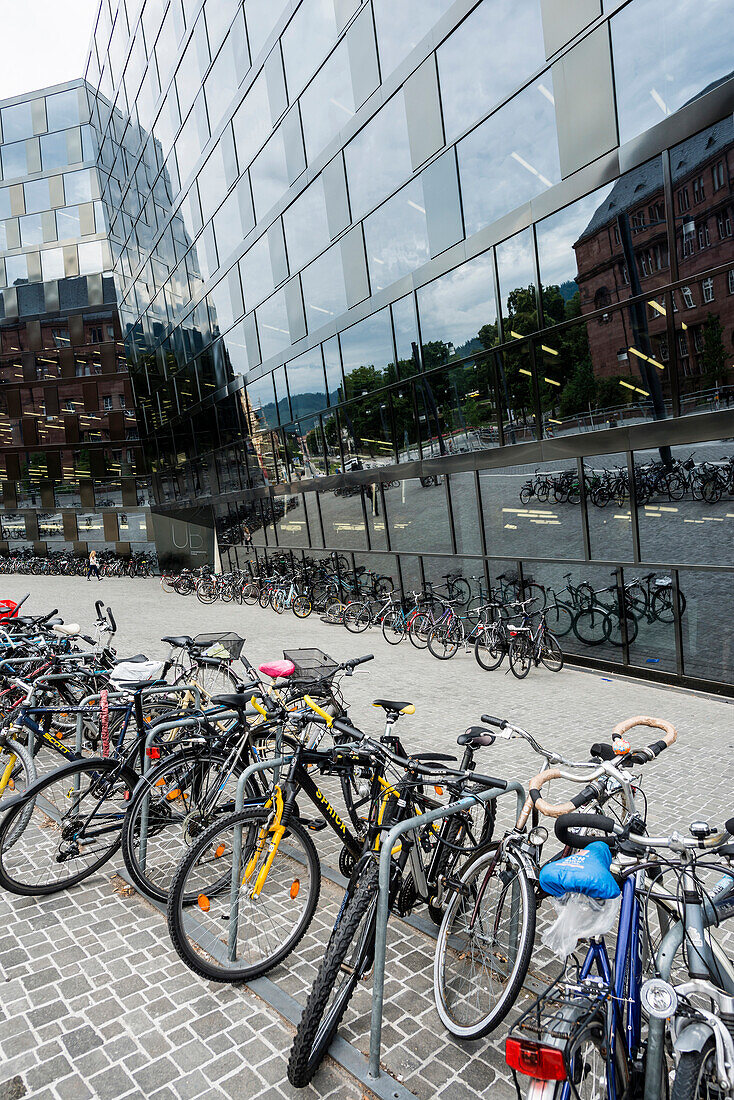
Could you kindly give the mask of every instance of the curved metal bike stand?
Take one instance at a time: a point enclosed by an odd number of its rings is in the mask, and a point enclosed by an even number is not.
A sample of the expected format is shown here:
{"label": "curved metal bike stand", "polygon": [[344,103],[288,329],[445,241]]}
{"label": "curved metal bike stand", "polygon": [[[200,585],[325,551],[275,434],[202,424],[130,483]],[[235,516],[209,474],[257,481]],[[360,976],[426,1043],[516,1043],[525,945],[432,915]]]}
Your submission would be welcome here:
{"label": "curved metal bike stand", "polygon": [[395,825],[381,842],[379,865],[379,885],[375,939],[375,947],[369,1063],[369,1078],[374,1079],[380,1078],[380,1057],[385,975],[386,944],[389,909],[390,863],[392,851],[396,840],[405,833],[416,830],[436,820],[450,816],[474,806],[478,802],[485,802],[512,791],[517,793],[518,816],[521,811],[526,797],[524,789],[518,782],[512,781],[504,788],[491,788],[474,795],[464,797],[457,802],[402,821]]}

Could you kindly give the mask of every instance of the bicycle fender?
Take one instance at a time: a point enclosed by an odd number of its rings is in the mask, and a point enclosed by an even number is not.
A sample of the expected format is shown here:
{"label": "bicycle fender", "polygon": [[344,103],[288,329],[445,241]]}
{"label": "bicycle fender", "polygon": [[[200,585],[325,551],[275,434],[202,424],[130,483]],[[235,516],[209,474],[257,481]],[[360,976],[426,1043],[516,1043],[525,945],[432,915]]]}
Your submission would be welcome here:
{"label": "bicycle fender", "polygon": [[676,1052],[681,1053],[701,1051],[706,1043],[714,1034],[713,1030],[710,1025],[702,1021],[694,1020],[684,1026],[673,1039],[673,1046]]}

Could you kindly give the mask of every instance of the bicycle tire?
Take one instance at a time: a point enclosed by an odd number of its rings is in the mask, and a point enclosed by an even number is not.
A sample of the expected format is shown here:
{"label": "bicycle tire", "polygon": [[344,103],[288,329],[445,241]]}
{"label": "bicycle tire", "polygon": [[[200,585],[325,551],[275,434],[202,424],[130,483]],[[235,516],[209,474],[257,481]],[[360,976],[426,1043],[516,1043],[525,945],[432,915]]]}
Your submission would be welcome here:
{"label": "bicycle tire", "polygon": [[704,1100],[712,1094],[709,1090],[706,1080],[706,1076],[712,1076],[716,1081],[716,1044],[712,1035],[704,1044],[701,1050],[681,1053],[675,1073],[670,1100]]}
{"label": "bicycle tire", "polygon": [[383,618],[381,629],[383,636],[388,643],[392,645],[397,645],[401,643],[405,637],[406,633],[406,626],[404,617],[401,611],[396,609],[387,613]]}
{"label": "bicycle tire", "polygon": [[411,618],[408,622],[407,626],[409,639],[412,645],[418,650],[422,650],[427,647],[428,639],[428,634],[431,628],[431,621],[430,616],[426,613],[419,613]]}
{"label": "bicycle tire", "polygon": [[246,582],[242,588],[242,600],[249,605],[253,605],[258,602],[260,591],[258,585],[254,582]]}
{"label": "bicycle tire", "polygon": [[457,652],[464,639],[464,632],[460,620],[455,619],[448,626],[440,625],[431,630],[428,635],[428,649],[434,657],[440,660],[450,660]]}
{"label": "bicycle tire", "polygon": [[540,650],[540,660],[547,669],[552,672],[558,672],[562,670],[564,663],[564,657],[562,649],[558,641],[549,631],[544,635]]}
{"label": "bicycle tire", "polygon": [[[538,1100],[561,1100],[562,1095],[570,1095],[575,1100],[594,1100],[602,1095],[613,1095],[608,1079],[609,1061],[606,1051],[606,1022],[601,1014],[590,1015],[581,1004],[577,1006],[570,1002],[561,1009],[550,1033],[542,1037],[542,1044],[567,1050],[564,1060],[571,1070],[570,1091],[568,1081],[548,1082],[536,1095]],[[629,1067],[625,1061],[626,1042],[618,1027],[615,1045],[614,1084],[614,1096],[628,1095],[626,1085],[629,1075]],[[596,1062],[598,1073],[593,1070]]]}
{"label": "bicycle tire", "polygon": [[570,607],[565,604],[557,603],[548,608],[546,616],[546,621],[553,634],[558,637],[563,637],[572,631],[573,625],[574,613]]}
{"label": "bicycle tire", "polygon": [[292,609],[295,616],[301,619],[307,618],[312,613],[312,604],[308,597],[304,595],[297,595],[293,601]]}
{"label": "bicycle tire", "polygon": [[[217,960],[210,952],[191,944],[189,937],[190,922],[186,918],[196,907],[185,905],[185,899],[198,891],[198,898],[202,897],[201,886],[211,890],[206,900],[227,898],[221,912],[229,919],[212,924],[221,932],[224,927],[228,932],[231,915],[230,889],[233,859],[226,859],[216,866],[214,883],[210,885],[201,878],[188,883],[189,876],[193,876],[198,858],[212,847],[215,859],[222,860],[227,852],[217,855],[227,830],[233,831],[241,825],[251,827],[247,844],[244,836],[238,876],[242,880],[247,852],[252,850],[258,828],[269,819],[270,811],[261,807],[250,807],[213,825],[196,840],[179,865],[169,888],[167,911],[168,928],[174,948],[184,963],[197,975],[208,980],[231,983],[250,980],[266,973],[284,959],[298,944],[310,925],[320,894],[320,864],[313,840],[295,817],[288,824],[288,836],[282,843],[287,846],[291,838],[296,838],[303,854],[291,863],[308,870],[310,886],[305,906],[291,933],[283,939],[282,934],[276,934],[275,946],[264,959],[244,965],[229,964],[229,960]],[[257,918],[256,932],[267,934],[265,924],[266,904],[256,906]],[[221,937],[209,934],[215,942],[210,944],[211,949]],[[265,886],[273,875],[274,861]],[[285,865],[286,877],[290,875],[292,869]],[[200,903],[199,912],[205,912]]]}
{"label": "bicycle tire", "polygon": [[[330,939],[297,1028],[288,1063],[287,1073],[289,1082],[295,1087],[305,1087],[311,1082],[329,1048],[373,947],[378,887],[378,864],[374,861],[370,861],[342,912]],[[346,958],[354,943],[354,956],[347,973],[342,973]],[[343,980],[331,1005],[329,1000],[341,975]]]}
{"label": "bicycle tire", "polygon": [[[658,621],[666,623],[673,623],[675,616],[675,612],[673,602],[672,587],[667,588],[660,588],[654,593],[651,610],[653,615]],[[686,608],[686,600],[684,595],[679,589],[678,594],[678,603],[679,613],[682,618]]]}
{"label": "bicycle tire", "polygon": [[[454,892],[448,901],[438,934],[434,962],[434,998],[440,1019],[449,1032],[456,1037],[467,1039],[479,1038],[495,1030],[513,1006],[521,990],[529,967],[535,936],[537,902],[534,887],[521,861],[508,849],[498,855],[500,844],[491,841],[487,849],[470,860],[462,870],[459,881],[462,889]],[[498,984],[502,984],[502,965],[512,959],[502,991],[495,997],[492,984],[488,988],[486,1009],[474,1011],[467,1001],[470,996],[479,1004],[480,982],[496,972]],[[472,962],[478,957],[474,945],[477,940],[482,958],[479,977],[469,973]],[[487,899],[487,919],[482,925],[482,908]],[[472,926],[468,928],[476,905],[478,914]],[[490,947],[485,948],[488,935],[492,937]],[[470,945],[468,950],[463,950],[464,942]],[[467,975],[462,977],[460,966]]]}
{"label": "bicycle tire", "polygon": [[[15,755],[16,763],[7,776],[5,788],[0,793],[0,813],[4,809],[2,800],[6,793],[11,797],[16,797],[24,792],[35,782],[37,773],[34,759],[26,746],[4,736],[0,741],[0,776],[4,776],[11,763],[10,757]],[[31,817],[34,803],[32,799],[27,801],[17,818],[16,824],[6,840],[6,848],[12,847],[21,836]],[[23,790],[17,789],[22,784]]]}
{"label": "bicycle tire", "polygon": [[[209,771],[218,764],[225,765],[231,762],[232,754],[225,751],[209,751],[204,760],[200,748],[191,748],[172,753],[149,770],[139,781],[129,802],[122,829],[122,855],[129,874],[138,889],[154,900],[165,904],[168,897],[168,887],[189,843],[189,838],[193,839],[212,823],[214,814],[231,815],[235,807],[232,797],[222,806],[222,789],[217,791],[216,801],[209,809],[207,818],[197,820],[197,807],[193,805],[191,791],[196,781],[203,789],[205,777],[195,773],[205,768]],[[141,854],[140,825],[146,797],[148,801],[148,832],[147,849]],[[172,859],[167,856],[162,870],[161,845],[154,841],[164,832],[167,839],[166,851],[175,851]],[[245,762],[239,762],[232,770],[232,776],[239,777],[245,767]],[[188,789],[184,785],[181,774],[175,774],[180,768],[185,777],[187,768],[191,773]],[[174,832],[180,835],[180,843],[175,844]],[[221,776],[220,772],[214,783],[219,786]],[[156,805],[150,806],[154,795]],[[150,869],[154,858],[156,866]]]}
{"label": "bicycle tire", "polygon": [[346,606],[343,616],[343,625],[352,633],[358,634],[366,630],[371,623],[371,614],[368,604],[364,602],[355,602]]}
{"label": "bicycle tire", "polygon": [[611,630],[611,615],[608,610],[597,607],[583,608],[574,617],[572,625],[573,632],[579,641],[588,646],[594,646],[602,644],[609,638]]}
{"label": "bicycle tire", "polygon": [[[69,800],[75,786],[72,777],[78,772],[81,792],[81,776],[90,774],[92,781],[98,782],[107,773],[117,773],[115,788],[120,794],[118,801],[126,806],[138,779],[136,772],[113,759],[90,758],[63,765],[44,777],[31,787],[34,814],[38,814],[39,824],[33,829],[33,815],[17,841],[10,845],[9,840],[19,817],[25,809],[25,799],[10,809],[0,824],[0,886],[12,893],[22,896],[50,895],[75,885],[86,879],[112,858],[120,848],[124,809],[119,809],[119,826],[109,845],[98,858],[80,870],[74,871],[62,880],[50,878],[50,871],[69,864],[71,860],[55,858],[51,868],[45,872],[38,869],[38,857],[43,845],[53,846],[58,836],[57,856],[61,855],[61,841],[78,843],[78,832],[68,839],[60,835],[59,828],[53,829],[67,815],[59,813],[55,799],[48,797],[49,789],[56,784],[61,784],[60,806]],[[90,802],[84,812],[93,814],[88,823],[90,826],[95,816]],[[21,856],[27,840],[32,855]],[[32,871],[42,879],[30,883],[28,879]],[[91,784],[87,793],[93,792]],[[99,791],[91,795],[93,800]]]}
{"label": "bicycle tire", "polygon": [[519,679],[526,678],[529,673],[532,662],[532,647],[529,638],[525,635],[519,635],[511,639],[508,656],[510,669],[515,677]]}
{"label": "bicycle tire", "polygon": [[480,667],[487,671],[492,671],[500,666],[505,656],[506,648],[501,644],[501,640],[495,636],[488,637],[486,632],[482,632],[475,641],[474,652],[475,658]]}

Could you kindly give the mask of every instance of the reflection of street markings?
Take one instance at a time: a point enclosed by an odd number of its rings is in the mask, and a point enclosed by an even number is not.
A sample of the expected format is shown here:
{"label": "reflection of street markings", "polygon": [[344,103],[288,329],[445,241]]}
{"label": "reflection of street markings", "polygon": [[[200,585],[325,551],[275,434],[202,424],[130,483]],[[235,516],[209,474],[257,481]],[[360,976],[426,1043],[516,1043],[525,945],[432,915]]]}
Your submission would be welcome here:
{"label": "reflection of street markings", "polygon": [[616,519],[625,520],[629,522],[631,521],[631,514],[615,514],[614,517]]}
{"label": "reflection of street markings", "polygon": [[532,523],[548,525],[561,525],[560,520],[554,519],[547,519],[531,518],[530,521]]}
{"label": "reflection of street markings", "polygon": [[722,522],[723,522],[723,518],[721,517],[707,517],[705,516],[701,518],[703,521]]}
{"label": "reflection of street markings", "polygon": [[361,531],[364,529],[362,525],[342,523],[335,523],[334,526],[336,531]]}
{"label": "reflection of street markings", "polygon": [[400,523],[393,523],[392,527],[396,528],[401,529],[407,528],[410,524],[410,521],[406,521],[408,522]]}
{"label": "reflection of street markings", "polygon": [[647,514],[645,518],[663,518],[661,514],[658,512],[651,512]]}
{"label": "reflection of street markings", "polygon": [[685,518],[687,519],[682,520],[687,523],[703,524],[704,520],[692,519]]}
{"label": "reflection of street markings", "polygon": [[517,525],[508,523],[504,525],[505,530],[506,529],[515,530],[517,529]]}
{"label": "reflection of street markings", "polygon": [[660,506],[659,510],[662,512],[667,512],[676,513],[680,510],[678,508],[665,506]]}

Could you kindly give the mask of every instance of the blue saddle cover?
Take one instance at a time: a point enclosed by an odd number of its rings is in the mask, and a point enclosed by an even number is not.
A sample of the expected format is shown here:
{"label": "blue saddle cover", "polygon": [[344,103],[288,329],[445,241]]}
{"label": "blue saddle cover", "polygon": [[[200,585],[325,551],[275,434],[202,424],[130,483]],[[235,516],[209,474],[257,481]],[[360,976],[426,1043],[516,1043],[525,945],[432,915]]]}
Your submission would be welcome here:
{"label": "blue saddle cover", "polygon": [[546,864],[540,871],[539,884],[547,894],[558,897],[566,893],[579,893],[595,899],[611,899],[620,896],[620,888],[610,871],[612,856],[608,845],[600,841],[593,842],[587,847],[563,859]]}

